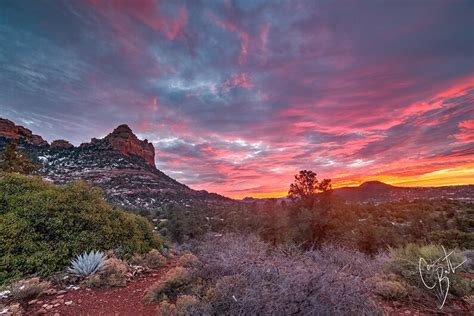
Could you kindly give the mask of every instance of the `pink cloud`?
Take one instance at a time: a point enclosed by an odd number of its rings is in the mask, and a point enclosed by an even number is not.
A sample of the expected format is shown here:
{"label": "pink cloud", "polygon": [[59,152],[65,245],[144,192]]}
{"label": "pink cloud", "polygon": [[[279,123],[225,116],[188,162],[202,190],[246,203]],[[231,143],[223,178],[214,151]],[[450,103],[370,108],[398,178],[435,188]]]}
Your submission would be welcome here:
{"label": "pink cloud", "polygon": [[230,79],[227,79],[222,85],[222,90],[225,92],[229,92],[232,88],[236,88],[236,87],[244,89],[250,89],[254,86],[252,81],[248,74],[244,73],[234,74]]}
{"label": "pink cloud", "polygon": [[213,14],[209,14],[210,18],[215,24],[221,28],[236,34],[240,40],[240,53],[238,58],[238,62],[242,65],[246,61],[249,50],[251,37],[248,33],[240,29],[234,22],[230,21],[226,21],[221,19]]}

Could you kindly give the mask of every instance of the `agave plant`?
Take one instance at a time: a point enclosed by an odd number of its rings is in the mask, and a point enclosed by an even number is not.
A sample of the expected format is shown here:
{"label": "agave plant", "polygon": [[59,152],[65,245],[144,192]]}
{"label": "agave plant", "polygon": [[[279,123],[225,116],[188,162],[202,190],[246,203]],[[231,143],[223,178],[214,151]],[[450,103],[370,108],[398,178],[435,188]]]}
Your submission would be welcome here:
{"label": "agave plant", "polygon": [[71,266],[68,271],[78,276],[84,277],[93,274],[99,270],[103,265],[105,261],[106,257],[104,253],[100,251],[92,251],[89,253],[85,252],[81,255],[77,256],[77,257],[71,261]]}

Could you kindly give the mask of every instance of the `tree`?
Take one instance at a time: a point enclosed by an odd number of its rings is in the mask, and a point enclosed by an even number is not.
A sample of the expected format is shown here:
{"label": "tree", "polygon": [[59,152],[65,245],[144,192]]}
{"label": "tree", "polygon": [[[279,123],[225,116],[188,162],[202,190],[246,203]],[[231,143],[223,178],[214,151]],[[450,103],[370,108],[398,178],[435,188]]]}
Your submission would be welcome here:
{"label": "tree", "polygon": [[320,182],[317,178],[317,174],[309,170],[302,170],[295,176],[295,180],[290,186],[288,194],[292,200],[293,204],[289,211],[289,222],[292,230],[293,240],[309,245],[314,245],[320,243],[325,236],[328,225],[329,225],[331,205],[331,179],[325,179]]}
{"label": "tree", "polygon": [[327,192],[331,190],[331,179],[325,179],[320,182],[317,178],[317,174],[310,170],[300,170],[299,174],[295,175],[295,180],[290,186],[289,190],[288,195],[292,200],[298,200],[313,199],[318,193],[322,193]]}
{"label": "tree", "polygon": [[17,151],[18,140],[12,140],[6,147],[4,151],[0,154],[0,170],[6,172],[25,174],[30,174],[40,168],[35,164],[22,154]]}

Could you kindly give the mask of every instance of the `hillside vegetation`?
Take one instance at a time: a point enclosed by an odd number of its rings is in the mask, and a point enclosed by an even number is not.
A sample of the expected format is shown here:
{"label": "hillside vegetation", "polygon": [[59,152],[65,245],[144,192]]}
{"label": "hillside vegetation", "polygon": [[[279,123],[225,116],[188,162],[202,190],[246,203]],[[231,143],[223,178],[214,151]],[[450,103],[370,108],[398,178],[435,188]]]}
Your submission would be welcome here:
{"label": "hillside vegetation", "polygon": [[46,276],[67,266],[73,257],[85,251],[117,249],[124,254],[144,253],[153,248],[160,248],[162,244],[161,240],[153,234],[151,224],[144,218],[113,208],[105,201],[101,190],[90,186],[83,182],[75,182],[65,185],[55,185],[47,183],[39,178],[5,173],[0,173],[0,285],[29,274]]}

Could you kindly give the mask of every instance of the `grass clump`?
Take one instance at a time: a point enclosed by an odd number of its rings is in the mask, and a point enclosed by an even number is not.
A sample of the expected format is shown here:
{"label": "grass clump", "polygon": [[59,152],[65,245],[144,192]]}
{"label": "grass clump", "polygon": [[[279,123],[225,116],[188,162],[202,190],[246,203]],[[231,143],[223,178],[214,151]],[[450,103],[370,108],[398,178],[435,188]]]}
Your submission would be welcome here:
{"label": "grass clump", "polygon": [[113,257],[106,260],[100,270],[95,274],[88,277],[85,281],[85,285],[88,287],[119,287],[126,286],[127,278],[127,273],[129,269],[127,264],[122,260]]}
{"label": "grass clump", "polygon": [[194,254],[190,253],[186,253],[179,257],[178,261],[178,265],[183,267],[190,268],[195,268],[201,265],[201,263],[199,259]]}
{"label": "grass clump", "polygon": [[200,302],[198,298],[194,296],[190,295],[181,295],[177,297],[175,305],[168,300],[163,301],[158,308],[160,315],[167,316],[175,316],[194,315],[201,314],[199,307]]}
{"label": "grass clump", "polygon": [[148,268],[154,269],[159,268],[165,265],[167,260],[166,259],[158,250],[154,249],[153,249],[148,253],[146,255],[145,262]]}
{"label": "grass clump", "polygon": [[149,301],[162,301],[171,297],[172,298],[184,293],[187,289],[188,285],[193,281],[193,276],[191,270],[183,267],[175,267],[167,272],[161,281],[151,287],[148,291],[145,298]]}
{"label": "grass clump", "polygon": [[374,282],[374,292],[384,298],[390,300],[395,300],[399,301],[403,300],[407,298],[409,294],[407,289],[407,285],[397,280],[389,280],[381,278],[377,278]]}
{"label": "grass clump", "polygon": [[50,286],[50,282],[41,281],[41,279],[37,277],[25,279],[12,283],[9,287],[10,292],[13,299],[15,301],[21,302],[36,298],[44,292]]}

